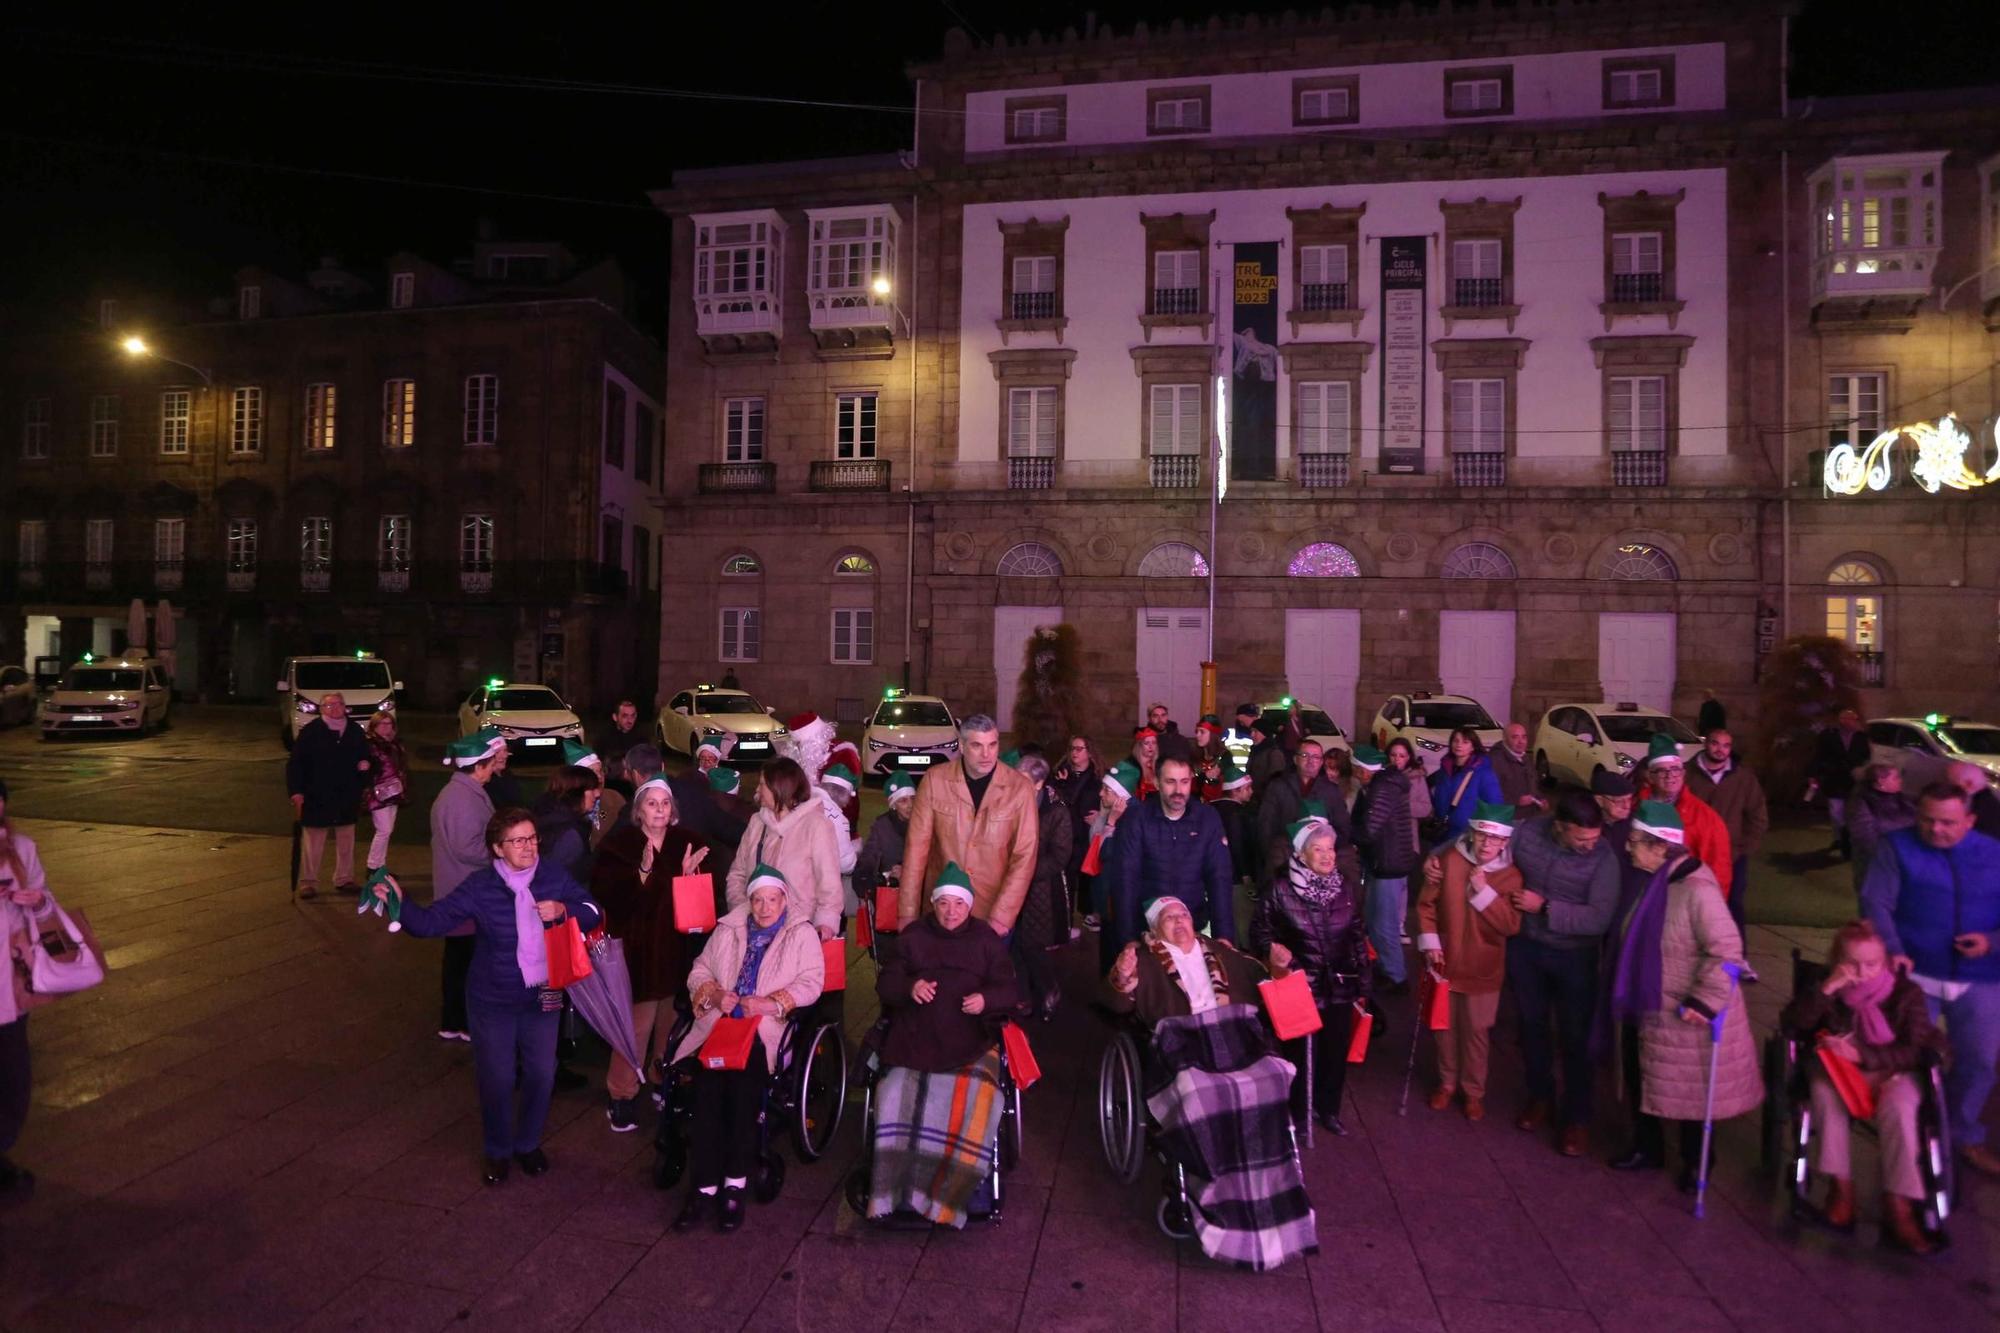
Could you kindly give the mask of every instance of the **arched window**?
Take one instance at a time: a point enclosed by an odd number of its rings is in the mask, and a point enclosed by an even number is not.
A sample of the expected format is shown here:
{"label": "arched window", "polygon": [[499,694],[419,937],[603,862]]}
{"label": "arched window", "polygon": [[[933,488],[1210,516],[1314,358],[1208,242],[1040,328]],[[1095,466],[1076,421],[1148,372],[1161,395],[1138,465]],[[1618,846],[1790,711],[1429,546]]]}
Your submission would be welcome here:
{"label": "arched window", "polygon": [[1155,546],[1140,562],[1138,573],[1142,578],[1207,577],[1209,570],[1206,561],[1198,549],[1186,543],[1168,542]]}
{"label": "arched window", "polygon": [[1827,575],[1828,592],[1825,598],[1827,636],[1845,642],[1859,660],[1864,685],[1882,684],[1882,575],[1876,567],[1861,559],[1846,559],[1835,565]]}
{"label": "arched window", "polygon": [[1341,578],[1360,577],[1360,568],[1353,554],[1344,546],[1329,542],[1320,542],[1307,545],[1296,554],[1288,566],[1288,575],[1295,577],[1332,577]]}
{"label": "arched window", "polygon": [[1517,575],[1515,566],[1506,552],[1494,544],[1485,542],[1469,542],[1456,547],[1447,554],[1442,565],[1441,576],[1445,578],[1486,579],[1514,579]]}
{"label": "arched window", "polygon": [[1606,558],[1600,576],[1606,579],[1632,581],[1673,581],[1677,579],[1677,570],[1670,556],[1658,546],[1642,542],[1628,542],[1615,547]]}
{"label": "arched window", "polygon": [[836,563],[834,572],[838,576],[874,575],[878,570],[872,558],[865,554],[851,553],[842,556]]}
{"label": "arched window", "polygon": [[754,555],[739,553],[726,558],[721,573],[728,577],[743,577],[760,575],[763,571],[761,563]]}
{"label": "arched window", "polygon": [[999,577],[1040,578],[1058,578],[1064,573],[1060,558],[1054,550],[1042,544],[1029,542],[1015,545],[1002,554],[998,562],[997,573]]}

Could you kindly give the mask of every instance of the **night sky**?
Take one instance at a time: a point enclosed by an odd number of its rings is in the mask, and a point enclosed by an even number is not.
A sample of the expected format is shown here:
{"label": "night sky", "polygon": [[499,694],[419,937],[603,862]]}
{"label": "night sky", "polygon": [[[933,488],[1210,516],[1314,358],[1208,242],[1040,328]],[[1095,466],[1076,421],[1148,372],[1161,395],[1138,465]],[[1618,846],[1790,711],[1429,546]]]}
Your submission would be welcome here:
{"label": "night sky", "polygon": [[[614,254],[639,281],[646,324],[658,325],[668,229],[644,197],[677,167],[887,150],[909,143],[907,61],[932,58],[953,25],[985,35],[1080,25],[1083,7],[1021,0],[914,0],[866,5],[651,6],[639,17],[601,19],[587,6],[549,8],[546,28],[500,11],[408,5],[371,16],[358,7],[266,6],[255,20],[222,19],[216,6],[160,3],[140,11],[99,10],[89,21],[21,5],[0,29],[12,58],[0,102],[0,221],[12,240],[0,274],[0,303],[37,305],[68,300],[102,282],[201,297],[227,290],[230,271],[250,261],[297,273],[331,253],[364,271],[405,246],[445,263],[465,252],[478,219],[491,218],[506,235],[562,238],[586,257]],[[1795,27],[1796,95],[1977,84],[2000,43],[2000,5],[1918,1],[1884,23],[1880,1],[1810,0]],[[1206,17],[1211,4],[1092,5],[1105,23]],[[805,107],[742,98],[825,100],[858,106]],[[725,94],[722,100],[673,95],[674,91]]]}

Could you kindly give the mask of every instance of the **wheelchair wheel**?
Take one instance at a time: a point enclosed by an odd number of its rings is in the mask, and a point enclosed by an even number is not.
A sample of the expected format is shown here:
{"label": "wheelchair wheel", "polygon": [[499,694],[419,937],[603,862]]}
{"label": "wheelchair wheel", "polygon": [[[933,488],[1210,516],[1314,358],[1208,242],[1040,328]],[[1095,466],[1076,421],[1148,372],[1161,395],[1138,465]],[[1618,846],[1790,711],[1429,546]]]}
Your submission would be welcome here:
{"label": "wheelchair wheel", "polygon": [[1137,1180],[1144,1163],[1145,1112],[1140,1100],[1139,1077],[1139,1050],[1130,1032],[1119,1031],[1106,1047],[1100,1065],[1098,1105],[1101,1146],[1107,1167],[1120,1183],[1129,1185]]}
{"label": "wheelchair wheel", "polygon": [[816,1162],[831,1145],[844,1115],[847,1087],[848,1059],[840,1028],[835,1023],[820,1024],[799,1061],[798,1082],[790,1128],[794,1147],[802,1163]]}
{"label": "wheelchair wheel", "polygon": [[1171,1239],[1181,1242],[1195,1237],[1191,1206],[1186,1199],[1169,1195],[1162,1198],[1156,1208],[1156,1221],[1161,1231]]}
{"label": "wheelchair wheel", "polygon": [[786,1165],[783,1156],[774,1149],[769,1149],[762,1154],[753,1172],[750,1184],[752,1195],[759,1204],[768,1204],[777,1198],[783,1187],[786,1173]]}
{"label": "wheelchair wheel", "polygon": [[1945,1230],[1955,1196],[1954,1163],[1942,1069],[1934,1063],[1924,1074],[1924,1099],[1919,1115],[1919,1163],[1925,1188],[1922,1216],[1923,1228],[1941,1243],[1949,1243]]}
{"label": "wheelchair wheel", "polygon": [[1024,1139],[1024,1126],[1021,1089],[1016,1083],[1008,1088],[1002,1111],[1002,1122],[1000,1126],[1000,1163],[1003,1170],[1011,1171],[1017,1167],[1022,1155]]}

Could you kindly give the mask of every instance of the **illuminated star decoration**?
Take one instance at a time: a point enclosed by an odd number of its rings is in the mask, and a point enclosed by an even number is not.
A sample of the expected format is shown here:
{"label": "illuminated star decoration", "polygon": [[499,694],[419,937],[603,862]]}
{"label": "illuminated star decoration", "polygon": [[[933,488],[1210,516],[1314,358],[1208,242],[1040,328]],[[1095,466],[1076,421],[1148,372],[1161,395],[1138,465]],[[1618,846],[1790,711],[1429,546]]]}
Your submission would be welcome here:
{"label": "illuminated star decoration", "polygon": [[1943,489],[1972,490],[2000,480],[2000,418],[1994,427],[1994,461],[1983,474],[1973,471],[1966,461],[1974,440],[1952,413],[1934,423],[1920,422],[1880,433],[1861,452],[1845,442],[1827,451],[1822,480],[1828,493],[1847,496],[1887,489],[1893,476],[1889,458],[1898,439],[1907,439],[1916,449],[1909,473],[1926,492],[1935,494]]}

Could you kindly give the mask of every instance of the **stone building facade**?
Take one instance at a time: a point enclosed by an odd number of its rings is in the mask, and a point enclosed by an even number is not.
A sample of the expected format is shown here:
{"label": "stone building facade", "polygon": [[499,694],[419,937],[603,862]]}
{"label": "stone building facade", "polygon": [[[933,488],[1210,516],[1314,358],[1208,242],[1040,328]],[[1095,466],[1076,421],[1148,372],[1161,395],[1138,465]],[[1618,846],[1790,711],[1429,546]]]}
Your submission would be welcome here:
{"label": "stone building facade", "polygon": [[[667,575],[661,691],[733,668],[772,703],[856,716],[885,684],[903,682],[1006,717],[1031,628],[1059,619],[1077,626],[1093,726],[1112,735],[1160,698],[1186,719],[1211,650],[1223,703],[1299,694],[1353,729],[1393,690],[1452,689],[1529,720],[1558,700],[1639,699],[1690,716],[1707,689],[1752,723],[1760,660],[1779,636],[1834,628],[1863,653],[1872,710],[1989,712],[2000,636],[2000,568],[1976,535],[2000,492],[1922,489],[1912,439],[1893,440],[1887,486],[1842,496],[1826,486],[1828,452],[1952,410],[1980,439],[1967,456],[1980,479],[1996,457],[1995,304],[2000,297],[2000,103],[1980,95],[1820,100],[1805,117],[1782,94],[1787,6],[1695,3],[1488,9],[1237,21],[976,45],[956,34],[939,62],[916,69],[916,135],[910,150],[877,158],[679,173],[655,201],[674,219],[667,465],[680,564]],[[854,394],[873,394],[867,458],[850,430]],[[874,618],[870,653],[842,634],[864,602]],[[1228,483],[1210,521],[1218,450]]]}
{"label": "stone building facade", "polygon": [[662,369],[658,347],[626,318],[624,282],[613,265],[581,266],[558,245],[482,238],[471,257],[450,267],[402,253],[365,278],[328,261],[301,280],[255,268],[238,272],[235,295],[200,313],[109,293],[90,309],[23,321],[0,362],[0,408],[10,420],[0,464],[0,661],[124,649],[131,601],[174,606],[177,692],[215,700],[269,698],[287,655],[373,651],[388,661],[417,707],[447,707],[492,675],[548,681],[580,710],[606,709],[623,694],[649,695],[658,630]]}

